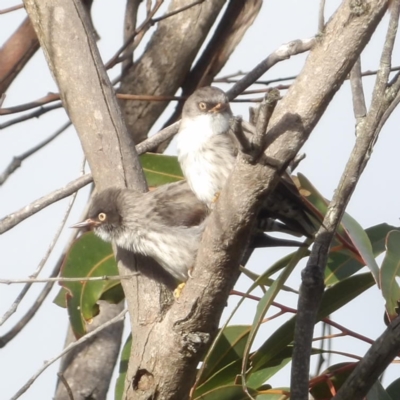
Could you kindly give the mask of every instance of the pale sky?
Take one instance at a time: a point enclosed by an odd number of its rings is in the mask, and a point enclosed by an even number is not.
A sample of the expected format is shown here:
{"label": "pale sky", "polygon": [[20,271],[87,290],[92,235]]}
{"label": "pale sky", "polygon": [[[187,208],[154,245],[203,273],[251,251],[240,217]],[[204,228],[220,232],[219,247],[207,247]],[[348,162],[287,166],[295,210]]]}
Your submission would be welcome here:
{"label": "pale sky", "polygon": [[[370,161],[353,196],[347,211],[365,228],[384,222],[399,226],[399,214],[400,186],[395,172],[400,144],[399,132],[400,112],[396,110],[383,129]],[[25,161],[20,169],[1,187],[0,218],[28,204],[32,201],[64,185],[79,176],[83,154],[75,131],[71,127],[50,145]],[[3,399],[11,397],[41,366],[43,362],[55,356],[62,350],[68,321],[66,311],[51,303],[58,290],[57,284],[42,308],[21,334],[1,350],[0,365],[0,392]],[[337,94],[302,150],[307,156],[298,169],[328,198],[332,196],[354,143],[354,119],[349,85],[347,81]],[[304,1],[287,0],[276,2],[266,1],[257,19],[220,75],[249,70],[279,46],[294,39],[310,37],[316,33],[319,1],[315,0]],[[69,200],[65,199],[47,208],[0,237],[0,246],[3,256],[0,278],[26,278],[35,270],[59,225]],[[40,118],[12,126],[0,133],[0,173],[6,167],[14,155],[19,155],[50,135],[67,120],[64,110],[56,110]],[[384,301],[379,291],[374,286],[351,304],[333,315],[331,319],[370,338],[377,338],[385,328],[383,323]],[[38,51],[8,91],[4,108],[35,100],[57,90],[41,51]],[[122,43],[122,24],[125,2],[95,1],[93,10],[94,24],[102,39],[98,44],[104,61],[108,60]],[[45,372],[22,398],[28,400],[53,398],[59,364],[57,362]],[[387,15],[362,55],[362,70],[377,69],[388,18]],[[256,252],[248,266],[258,274],[288,252],[281,249],[264,249]],[[295,75],[301,70],[306,55],[300,55],[277,65],[264,75],[265,79]],[[0,44],[5,41],[25,17],[25,10],[21,10],[1,16]],[[26,297],[15,314],[0,329],[0,335],[6,333],[20,318],[41,289],[42,284],[36,284]],[[6,312],[22,288],[21,284],[0,287],[0,317]],[[363,355],[368,346],[348,337],[334,340],[334,349]],[[251,324],[255,311],[256,303],[247,300],[234,318],[234,323]],[[41,276],[46,277],[50,272],[71,231],[67,227]],[[87,197],[87,189],[81,191],[66,226],[78,221]],[[282,321],[281,317],[262,328],[255,343],[255,349]],[[288,371],[287,367],[268,382],[274,386],[289,385]],[[384,380],[385,386],[399,376],[399,365],[389,367]],[[368,105],[375,77],[366,77],[363,82]],[[296,306],[296,297],[285,292],[277,300],[289,306]],[[297,267],[287,283],[298,289],[301,269]],[[248,115],[248,104],[232,104],[234,114]],[[328,0],[326,15],[330,14],[340,2]],[[399,46],[395,46],[393,66],[400,65]],[[246,291],[249,282],[242,277],[236,288]],[[2,0],[1,9],[16,5],[16,1]],[[225,317],[238,298],[233,298],[229,303]],[[173,142],[167,153],[175,155],[175,146]],[[17,116],[0,117],[0,123]],[[332,363],[341,362],[344,358],[334,357]],[[111,72],[111,77],[117,76],[118,67]],[[108,398],[113,399],[113,383]]]}

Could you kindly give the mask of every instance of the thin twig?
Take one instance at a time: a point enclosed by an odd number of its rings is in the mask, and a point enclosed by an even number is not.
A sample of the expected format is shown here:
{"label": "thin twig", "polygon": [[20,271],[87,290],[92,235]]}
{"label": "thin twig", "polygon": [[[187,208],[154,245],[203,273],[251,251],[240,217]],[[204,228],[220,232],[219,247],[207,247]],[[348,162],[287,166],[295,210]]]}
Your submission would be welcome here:
{"label": "thin twig", "polygon": [[[66,221],[70,214],[71,210],[76,198],[77,192],[75,192],[71,198],[63,217],[59,226],[46,252],[39,263],[37,268],[31,276],[32,281],[36,278],[42,270],[45,265],[55,246],[58,240],[65,225]],[[0,321],[0,326],[4,324],[4,323],[11,315],[15,313],[19,305],[26,294],[30,288],[32,283],[27,282],[26,286],[22,290],[13,303],[11,307],[3,316]]]}
{"label": "thin twig", "polygon": [[37,278],[15,279],[0,279],[0,284],[4,284],[8,285],[12,284],[33,283],[61,282],[79,282],[102,281],[117,281],[125,279],[129,279],[133,277],[138,275],[140,273],[135,273],[127,275],[106,276],[108,275],[93,277],[77,277],[69,278],[65,277],[43,278]]}
{"label": "thin twig", "polygon": [[151,19],[150,22],[151,26],[152,25],[170,17],[180,13],[189,9],[204,2],[206,0],[197,0],[190,4],[182,7],[164,15],[160,17]]}
{"label": "thin twig", "polygon": [[119,314],[115,317],[111,319],[94,330],[69,345],[60,353],[55,357],[45,362],[43,366],[28,380],[24,386],[20,388],[16,394],[10,400],[15,400],[19,398],[23,393],[25,393],[34,382],[47,368],[64,355],[81,344],[86,342],[103,330],[108,327],[124,319],[126,314],[128,310],[125,309]]}
{"label": "thin twig", "polygon": [[[6,333],[0,337],[0,348],[5,346],[9,342],[15,338],[27,325],[34,316],[43,303],[54,286],[54,282],[48,282],[44,287],[30,307],[20,320]],[[54,278],[58,276],[60,272],[64,259],[66,254],[73,242],[76,238],[78,234],[78,230],[74,230],[65,246],[63,251],[55,265],[50,275],[50,277]],[[81,174],[84,174],[85,158],[83,159],[81,170]],[[87,213],[87,206],[83,216],[85,217]]]}
{"label": "thin twig", "polygon": [[67,381],[62,372],[58,372],[57,375],[60,380],[63,384],[66,390],[70,400],[74,400],[73,392],[72,391]]}
{"label": "thin twig", "polygon": [[57,93],[49,93],[49,94],[39,99],[32,102],[27,103],[12,107],[6,108],[0,108],[0,115],[4,115],[21,112],[24,111],[56,101],[60,100],[59,94]]}
{"label": "thin twig", "polygon": [[113,68],[117,63],[122,61],[131,55],[139,43],[135,43],[133,47],[130,50],[128,54],[124,54],[124,57],[119,57],[131,44],[134,39],[140,34],[141,35],[138,41],[139,42],[147,31],[151,26],[150,20],[155,14],[161,6],[164,0],[158,0],[152,10],[148,10],[147,17],[145,21],[140,25],[117,51],[111,59],[105,64],[105,68],[108,69]]}
{"label": "thin twig", "polygon": [[23,161],[44,147],[56,138],[62,133],[70,126],[71,126],[71,122],[68,121],[54,133],[49,137],[45,140],[24,153],[18,156],[14,156],[12,160],[9,165],[8,165],[0,176],[0,186],[4,184],[4,183],[10,176],[14,172],[21,166]]}
{"label": "thin twig", "polygon": [[35,214],[44,208],[64,198],[69,196],[93,181],[92,174],[87,174],[76,179],[60,189],[58,189],[43,197],[31,203],[19,210],[7,216],[0,220],[0,234],[4,233],[27,218]]}
{"label": "thin twig", "polygon": [[14,6],[1,10],[0,11],[0,15],[3,14],[4,14],[15,11],[16,10],[23,9],[24,7],[24,5],[22,4]]}
{"label": "thin twig", "polygon": [[45,107],[43,107],[43,106],[36,110],[32,112],[10,120],[5,122],[2,124],[0,124],[0,130],[1,130],[15,124],[26,121],[27,120],[33,118],[38,118],[44,114],[50,111],[57,109],[62,108],[62,104],[61,102]]}
{"label": "thin twig", "polygon": [[[276,78],[268,80],[255,80],[254,84],[264,85],[268,86],[274,83],[290,80],[294,80],[298,77],[296,75],[291,76]],[[246,75],[249,73],[241,72],[240,73],[232,74],[231,73],[232,77],[228,76],[221,77],[214,79],[213,83],[235,83],[239,82],[239,79],[233,79],[237,76]],[[372,76],[377,74],[380,70],[368,70],[361,73],[362,77]],[[390,72],[400,71],[400,66],[390,68]],[[277,88],[280,89],[280,87]]]}
{"label": "thin twig", "polygon": [[296,40],[282,45],[254,68],[233,86],[227,93],[229,99],[231,100],[235,98],[259,78],[274,65],[283,60],[290,58],[290,57],[310,50],[315,42],[315,37],[302,40]]}

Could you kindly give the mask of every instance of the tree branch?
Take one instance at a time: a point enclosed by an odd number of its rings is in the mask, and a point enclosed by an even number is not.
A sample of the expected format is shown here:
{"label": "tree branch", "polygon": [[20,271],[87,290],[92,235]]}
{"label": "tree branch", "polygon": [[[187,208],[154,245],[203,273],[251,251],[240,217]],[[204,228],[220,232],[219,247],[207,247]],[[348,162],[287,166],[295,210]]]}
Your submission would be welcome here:
{"label": "tree branch", "polygon": [[368,351],[339,390],[334,400],[363,400],[371,388],[392,361],[400,353],[400,317],[397,317],[388,327],[380,337],[376,339]]}
{"label": "tree branch", "polygon": [[[291,395],[292,400],[308,400],[308,380],[312,338],[317,313],[324,289],[324,273],[330,245],[338,225],[343,215],[344,211],[368,160],[370,152],[378,134],[376,127],[383,113],[382,106],[383,108],[384,97],[380,95],[384,89],[379,72],[373,98],[374,108],[382,111],[379,115],[371,108],[363,122],[357,125],[357,137],[355,145],[323,222],[316,236],[313,248],[306,267],[302,275],[302,283],[298,303],[298,313],[295,330],[294,348],[292,362],[291,385],[292,390]],[[367,12],[355,15],[351,8],[348,18],[359,19],[364,19],[365,16],[381,18],[387,7],[388,2],[378,2]],[[361,49],[359,48],[357,52],[353,53],[352,61],[355,62],[359,56]],[[371,27],[377,24],[378,20],[370,21]],[[328,35],[331,21],[327,26],[326,35]],[[372,33],[368,28],[368,36]],[[387,36],[390,37],[390,28]],[[384,54],[382,58],[387,58]]]}

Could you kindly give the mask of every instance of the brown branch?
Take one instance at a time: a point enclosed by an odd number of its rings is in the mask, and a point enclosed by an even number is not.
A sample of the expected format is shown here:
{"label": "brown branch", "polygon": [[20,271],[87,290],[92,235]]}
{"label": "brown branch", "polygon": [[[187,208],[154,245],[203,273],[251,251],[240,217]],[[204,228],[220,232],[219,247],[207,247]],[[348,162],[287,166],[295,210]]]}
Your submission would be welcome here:
{"label": "brown branch", "polygon": [[309,38],[311,39],[297,40],[282,45],[261,62],[252,70],[236,83],[227,93],[230,100],[234,99],[273,66],[279,62],[290,58],[290,57],[310,50],[315,42],[315,38]]}
{"label": "brown branch", "polygon": [[364,399],[366,395],[388,366],[400,352],[400,317],[397,317],[388,327],[385,331],[372,345],[368,351],[339,390],[333,400],[360,400]]}
{"label": "brown branch", "polygon": [[[317,234],[312,251],[302,276],[302,283],[298,303],[298,315],[295,329],[294,348],[292,362],[291,387],[291,398],[295,400],[308,399],[308,384],[309,364],[314,326],[317,313],[324,289],[324,272],[331,242],[346,207],[369,158],[370,152],[378,134],[376,128],[383,113],[385,100],[382,94],[385,90],[388,74],[382,63],[386,65],[388,54],[393,49],[394,33],[397,29],[398,12],[394,23],[392,15],[382,57],[381,65],[384,70],[378,74],[373,97],[372,105],[364,121],[357,126],[357,137],[356,142],[337,189],[330,204],[322,225]],[[387,7],[388,2],[377,2],[372,11],[377,18],[381,18]],[[351,12],[350,18],[363,18],[368,12],[354,14],[354,10],[350,8]],[[354,55],[359,56],[359,52],[353,55],[353,62],[357,62]],[[380,114],[375,111],[380,109]],[[326,35],[328,35],[328,23]]]}
{"label": "brown branch", "polygon": [[29,18],[25,18],[24,20],[18,28],[0,49],[0,57],[1,61],[0,66],[0,93],[6,92],[8,88],[22,69],[39,48],[39,42],[33,28]]}
{"label": "brown branch", "polygon": [[53,102],[60,100],[59,94],[57,93],[49,93],[49,94],[39,99],[32,102],[27,103],[16,106],[15,107],[3,108],[0,109],[0,115],[4,115],[21,112]]}
{"label": "brown branch", "polygon": [[0,10],[0,15],[3,14],[4,14],[15,11],[16,10],[23,9],[24,7],[24,5],[22,4],[14,6],[4,9]]}
{"label": "brown branch", "polygon": [[40,107],[39,109],[32,112],[13,119],[5,122],[2,124],[0,124],[0,130],[1,130],[12,125],[25,121],[32,118],[38,118],[44,114],[51,111],[62,107],[62,103],[60,102],[61,103],[50,105],[52,106],[44,107]]}

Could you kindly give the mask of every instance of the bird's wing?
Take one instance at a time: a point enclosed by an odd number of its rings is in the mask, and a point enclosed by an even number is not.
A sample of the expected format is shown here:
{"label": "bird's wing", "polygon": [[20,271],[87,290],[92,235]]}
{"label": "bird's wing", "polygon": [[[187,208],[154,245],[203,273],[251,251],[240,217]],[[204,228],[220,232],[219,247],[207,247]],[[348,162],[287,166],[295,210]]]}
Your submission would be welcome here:
{"label": "bird's wing", "polygon": [[180,181],[161,186],[151,192],[147,193],[149,204],[152,213],[151,218],[156,217],[160,223],[169,226],[177,226],[190,227],[199,225],[204,221],[208,214],[208,209],[206,205],[199,201],[191,190],[186,181]]}

